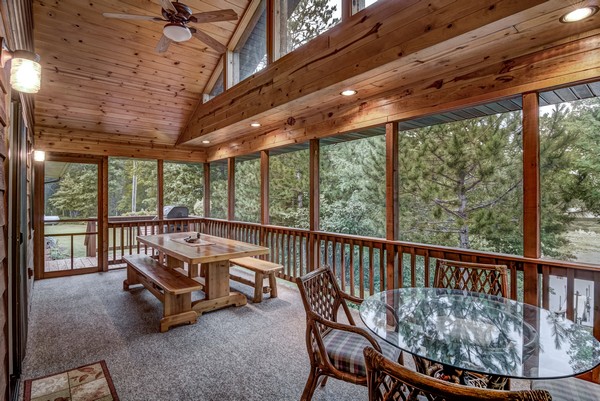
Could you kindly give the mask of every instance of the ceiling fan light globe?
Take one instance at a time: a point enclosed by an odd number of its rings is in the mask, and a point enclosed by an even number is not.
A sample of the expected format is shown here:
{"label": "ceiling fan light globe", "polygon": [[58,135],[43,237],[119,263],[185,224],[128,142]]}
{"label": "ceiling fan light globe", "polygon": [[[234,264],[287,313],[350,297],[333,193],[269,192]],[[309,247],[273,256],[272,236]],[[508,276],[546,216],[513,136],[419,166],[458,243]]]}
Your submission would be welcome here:
{"label": "ceiling fan light globe", "polygon": [[175,42],[182,42],[191,39],[192,35],[191,31],[185,26],[176,24],[167,24],[163,29],[163,33],[166,37]]}

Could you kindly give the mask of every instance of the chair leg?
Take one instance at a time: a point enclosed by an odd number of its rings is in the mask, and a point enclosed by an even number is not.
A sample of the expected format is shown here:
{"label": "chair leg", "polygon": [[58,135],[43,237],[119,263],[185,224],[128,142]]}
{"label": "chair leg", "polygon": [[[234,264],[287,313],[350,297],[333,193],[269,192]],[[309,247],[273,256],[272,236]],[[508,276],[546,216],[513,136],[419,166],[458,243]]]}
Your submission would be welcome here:
{"label": "chair leg", "polygon": [[310,373],[305,386],[301,399],[301,401],[311,401],[314,392],[316,388],[318,379],[320,375],[319,369],[311,367]]}
{"label": "chair leg", "polygon": [[324,387],[326,385],[328,378],[328,376],[324,376],[320,383],[320,387]]}

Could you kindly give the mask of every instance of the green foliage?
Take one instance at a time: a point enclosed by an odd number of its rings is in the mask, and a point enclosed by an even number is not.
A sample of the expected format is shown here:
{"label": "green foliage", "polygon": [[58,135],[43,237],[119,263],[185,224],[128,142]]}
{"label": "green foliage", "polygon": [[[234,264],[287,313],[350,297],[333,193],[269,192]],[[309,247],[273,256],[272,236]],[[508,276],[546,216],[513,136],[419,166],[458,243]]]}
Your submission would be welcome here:
{"label": "green foliage", "polygon": [[223,219],[227,219],[228,203],[228,194],[227,181],[228,169],[226,163],[210,163],[210,217],[214,218]]}
{"label": "green foliage", "polygon": [[156,161],[132,159],[125,159],[111,158],[109,161],[109,216],[134,215],[157,215],[157,165]]}
{"label": "green foliage", "polygon": [[240,221],[260,223],[260,158],[250,160],[242,161],[236,161],[235,176],[235,219]]}
{"label": "green foliage", "polygon": [[[187,206],[190,214],[201,215],[203,214],[202,200],[204,196],[203,179],[203,165],[196,163],[185,163],[165,162],[163,165],[164,185],[163,192],[165,206],[173,205],[176,206]],[[199,211],[195,211],[197,203],[201,205]]]}
{"label": "green foliage", "polygon": [[[283,0],[283,5],[287,8],[287,35],[281,35],[282,41],[288,41],[281,47],[285,53],[289,53],[303,44],[316,37],[339,22],[339,18],[334,18],[334,13],[337,11],[338,5],[330,6],[330,0]],[[293,3],[298,3],[295,7]]]}
{"label": "green foliage", "polygon": [[324,231],[376,237],[385,237],[385,137],[384,135],[321,147],[320,186],[321,197],[320,202],[320,228]]}
{"label": "green foliage", "polygon": [[70,163],[66,172],[61,178],[58,185],[54,186],[55,192],[49,195],[48,200],[47,215],[52,214],[49,210],[52,210],[62,217],[73,218],[85,218],[97,216],[98,211],[97,194],[97,164]]}
{"label": "green foliage", "polygon": [[306,148],[305,150],[296,151],[270,157],[269,174],[269,183],[270,219],[272,224],[300,228],[308,228],[309,215],[309,152]]}
{"label": "green foliage", "polygon": [[520,254],[522,249],[521,186],[522,182],[521,119],[520,113],[506,113],[497,115],[431,126],[400,133],[399,146],[399,200],[400,238],[408,241]]}

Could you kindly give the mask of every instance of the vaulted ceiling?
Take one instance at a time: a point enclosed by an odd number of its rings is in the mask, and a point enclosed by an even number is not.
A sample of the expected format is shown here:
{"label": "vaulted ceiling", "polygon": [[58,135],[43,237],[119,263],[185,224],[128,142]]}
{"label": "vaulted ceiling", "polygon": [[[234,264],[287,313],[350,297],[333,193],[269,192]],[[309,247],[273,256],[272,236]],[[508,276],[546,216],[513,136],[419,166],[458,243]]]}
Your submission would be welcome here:
{"label": "vaulted ceiling", "polygon": [[[546,0],[509,1],[505,0],[381,0],[255,75],[203,105],[200,97],[219,59],[219,54],[197,40],[172,45],[164,55],[154,51],[163,27],[159,22],[106,19],[102,12],[160,15],[160,0],[34,0],[35,47],[42,59],[43,75],[42,89],[35,97],[36,138],[50,150],[93,151],[89,137],[98,143],[125,144],[132,146],[160,146],[184,153],[181,158],[197,157],[192,149],[206,149],[209,161],[346,131],[439,112],[458,105],[514,95],[521,92],[599,77],[600,14],[578,24],[560,24],[559,17],[582,1]],[[249,0],[184,0],[196,12],[232,8],[242,17]],[[237,22],[218,22],[199,26],[223,44],[228,44]],[[338,93],[350,85],[360,92],[353,98],[341,98]],[[249,129],[249,123],[258,120],[262,128]],[[106,146],[95,153],[110,154]],[[597,4],[598,0],[584,0],[585,4]]]}
{"label": "vaulted ceiling", "polygon": [[[71,133],[75,135],[89,133],[112,140],[140,140],[150,143],[174,144],[182,128],[201,98],[201,94],[220,57],[216,51],[194,38],[186,42],[171,44],[165,53],[159,54],[155,49],[161,35],[164,22],[110,19],[104,17],[102,13],[122,13],[160,17],[161,7],[159,0],[34,0],[34,35],[36,50],[40,55],[44,73],[42,89],[35,97],[36,131],[48,133]],[[184,0],[195,13],[231,8],[241,17],[249,0]],[[238,21],[194,24],[222,44],[227,45]]]}

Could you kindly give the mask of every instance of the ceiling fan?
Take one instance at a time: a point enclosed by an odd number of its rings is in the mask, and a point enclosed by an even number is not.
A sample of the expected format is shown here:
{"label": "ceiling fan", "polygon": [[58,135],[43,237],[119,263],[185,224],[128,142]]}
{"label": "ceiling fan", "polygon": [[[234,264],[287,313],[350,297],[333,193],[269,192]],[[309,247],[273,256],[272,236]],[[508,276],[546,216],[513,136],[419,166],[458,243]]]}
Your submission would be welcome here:
{"label": "ceiling fan", "polygon": [[162,17],[157,17],[140,15],[113,13],[103,13],[104,17],[110,18],[166,22],[163,29],[163,34],[159,40],[156,49],[159,53],[164,53],[172,42],[183,42],[195,37],[218,52],[223,54],[226,50],[226,47],[214,38],[203,32],[193,27],[188,26],[189,23],[205,23],[212,22],[236,20],[238,17],[235,11],[231,9],[227,9],[207,12],[193,13],[190,7],[177,1],[173,2],[169,0],[160,0],[162,8]]}

